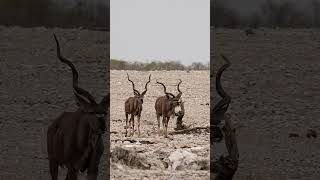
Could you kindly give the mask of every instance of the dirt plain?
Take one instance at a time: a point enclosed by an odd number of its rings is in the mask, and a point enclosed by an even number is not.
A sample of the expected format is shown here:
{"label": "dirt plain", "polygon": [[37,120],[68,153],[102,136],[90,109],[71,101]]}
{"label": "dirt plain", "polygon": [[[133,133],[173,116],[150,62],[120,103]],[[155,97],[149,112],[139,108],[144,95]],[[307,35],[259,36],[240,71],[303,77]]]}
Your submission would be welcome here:
{"label": "dirt plain", "polygon": [[[72,111],[76,110],[75,100],[74,100],[71,82],[72,78],[70,69],[60,62],[56,56],[56,46],[53,37],[53,33],[56,33],[59,39],[63,54],[73,62],[79,71],[79,82],[82,87],[92,93],[96,100],[100,101],[109,88],[107,83],[108,78],[107,64],[109,57],[109,32],[92,31],[76,29],[59,29],[8,27],[0,27],[0,119],[0,180],[40,180],[49,179],[46,140],[47,125],[63,111]],[[100,164],[100,174],[99,179],[103,180],[107,179],[106,154],[106,150]],[[59,178],[64,179],[65,171],[62,169]],[[105,134],[104,138],[107,145],[107,135]],[[79,178],[84,179],[83,173]]]}
{"label": "dirt plain", "polygon": [[[320,179],[320,111],[319,107],[320,97],[320,37],[320,31],[316,29],[274,29],[256,30],[256,34],[252,36],[246,36],[243,30],[215,29],[211,33],[211,48],[212,56],[211,65],[215,72],[224,63],[219,53],[225,54],[230,60],[232,64],[224,73],[222,79],[223,87],[233,98],[228,112],[234,116],[234,123],[237,128],[237,138],[240,157],[239,166],[234,178],[238,180],[315,180]],[[216,157],[226,152],[225,143],[214,144],[214,153]],[[318,138],[306,138],[308,129],[315,130],[318,134]],[[219,100],[215,92],[212,105]],[[211,79],[213,85],[215,79]]]}
{"label": "dirt plain", "polygon": [[[111,104],[110,110],[111,144],[111,154],[115,154],[115,149],[120,148],[126,149],[130,153],[135,153],[134,158],[141,159],[142,163],[150,165],[148,169],[142,169],[136,164],[131,165],[118,161],[111,161],[111,179],[205,179],[209,179],[209,169],[186,168],[183,167],[179,170],[174,170],[173,166],[168,158],[173,152],[182,150],[196,155],[196,159],[203,162],[207,168],[209,168],[209,156],[210,152],[209,137],[209,132],[205,130],[197,133],[169,135],[169,138],[159,137],[157,130],[157,121],[154,106],[157,97],[164,95],[162,85],[156,84],[156,80],[164,82],[167,87],[167,91],[177,95],[177,89],[178,79],[182,80],[180,88],[183,93],[182,99],[185,103],[185,115],[182,122],[186,125],[192,125],[192,127],[208,127],[210,123],[209,119],[210,111],[210,89],[209,71],[193,71],[189,72],[183,71],[122,71],[110,70]],[[150,74],[151,74],[151,81],[144,99],[141,120],[141,136],[138,138],[137,131],[133,137],[125,137],[125,121],[124,104],[125,100],[133,95],[132,85],[127,79],[126,72],[130,73],[130,79],[134,81],[136,89],[142,92]],[[170,119],[169,124],[168,131],[173,133],[176,126],[176,118]],[[139,142],[132,142],[132,140],[137,141]],[[135,130],[137,126],[135,122]]]}

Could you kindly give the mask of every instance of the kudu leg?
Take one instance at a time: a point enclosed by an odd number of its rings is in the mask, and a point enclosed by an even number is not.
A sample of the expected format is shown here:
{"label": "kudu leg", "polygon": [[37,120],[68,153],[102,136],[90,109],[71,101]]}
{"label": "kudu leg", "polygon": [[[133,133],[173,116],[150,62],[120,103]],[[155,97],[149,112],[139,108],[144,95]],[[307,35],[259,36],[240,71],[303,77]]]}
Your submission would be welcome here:
{"label": "kudu leg", "polygon": [[160,128],[160,115],[157,114],[157,118],[158,126],[158,135],[160,136],[161,135]]}
{"label": "kudu leg", "polygon": [[168,127],[168,124],[170,117],[167,117],[165,121],[165,138],[168,138],[168,129],[167,131]]}
{"label": "kudu leg", "polygon": [[103,142],[102,143],[101,137],[98,138],[100,138],[97,144],[95,150],[94,148],[93,153],[90,160],[88,169],[87,174],[88,180],[97,180],[97,179],[99,172],[99,164],[104,151]]}
{"label": "kudu leg", "polygon": [[57,162],[53,160],[49,160],[49,166],[51,178],[51,180],[58,180],[58,164]]}
{"label": "kudu leg", "polygon": [[139,114],[137,118],[138,128],[138,137],[140,137],[140,120],[141,116]]}
{"label": "kudu leg", "polygon": [[130,121],[132,124],[132,130],[131,133],[132,131],[131,136],[134,136],[134,115],[131,115],[131,117]]}
{"label": "kudu leg", "polygon": [[77,180],[77,173],[74,168],[70,167],[69,169],[68,167],[67,177],[66,175],[66,180]]}
{"label": "kudu leg", "polygon": [[[126,124],[125,131],[126,129],[125,133],[125,137],[127,137],[127,133],[128,125],[128,114],[126,112],[125,116],[126,114]],[[130,122],[129,123],[130,125]]]}
{"label": "kudu leg", "polygon": [[166,126],[167,128],[166,122],[166,118],[167,117],[163,116],[163,122],[162,120],[163,127],[163,131],[164,137],[167,137],[166,133],[167,134],[166,132],[167,130]]}

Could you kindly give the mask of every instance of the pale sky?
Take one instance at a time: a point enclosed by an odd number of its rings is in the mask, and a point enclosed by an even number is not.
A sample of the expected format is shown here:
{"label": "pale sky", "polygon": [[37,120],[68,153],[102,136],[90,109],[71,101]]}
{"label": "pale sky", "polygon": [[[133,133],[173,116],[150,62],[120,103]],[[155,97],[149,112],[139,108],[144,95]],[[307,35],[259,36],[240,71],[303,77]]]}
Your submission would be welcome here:
{"label": "pale sky", "polygon": [[110,5],[111,20],[110,25],[111,31],[110,40],[111,58],[132,61],[140,61],[144,62],[154,60],[159,60],[164,61],[171,60],[175,60],[188,65],[194,62],[209,62],[210,56],[210,0],[111,0]]}

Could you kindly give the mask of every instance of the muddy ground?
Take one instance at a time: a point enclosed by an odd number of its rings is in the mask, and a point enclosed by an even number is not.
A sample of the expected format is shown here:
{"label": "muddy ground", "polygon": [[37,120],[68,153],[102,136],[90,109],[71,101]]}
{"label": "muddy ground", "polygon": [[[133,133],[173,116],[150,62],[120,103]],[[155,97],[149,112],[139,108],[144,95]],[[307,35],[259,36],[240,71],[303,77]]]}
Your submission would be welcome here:
{"label": "muddy ground", "polygon": [[[237,137],[240,156],[239,167],[234,179],[245,180],[284,180],[288,179],[311,180],[320,179],[320,111],[319,107],[320,97],[320,31],[301,29],[295,30],[257,30],[255,35],[247,37],[243,30],[217,29],[211,32],[211,50],[213,54],[214,67],[215,71],[224,63],[219,54],[223,53],[229,58],[232,64],[225,72],[222,79],[224,89],[234,98],[228,112],[234,115],[237,128]],[[226,152],[224,142],[214,145],[215,157]],[[308,129],[315,130],[318,134],[318,138],[306,138]],[[217,102],[218,98],[216,96],[213,101]],[[297,135],[289,135],[294,132]]]}
{"label": "muddy ground", "polygon": [[[79,82],[81,86],[91,92],[98,102],[103,97],[108,89],[107,84],[108,75],[107,64],[109,57],[109,32],[90,31],[75,29],[60,29],[5,27],[0,27],[0,124],[0,179],[13,180],[38,180],[49,179],[48,165],[46,145],[46,133],[47,127],[51,121],[64,111],[74,111],[76,107],[71,84],[71,73],[70,69],[60,62],[56,56],[56,47],[53,37],[53,33],[56,33],[59,39],[63,54],[73,62],[79,71]],[[106,179],[106,155],[101,159],[100,174],[99,179]],[[62,179],[64,173],[60,173]],[[83,179],[83,174],[79,179]]]}
{"label": "muddy ground", "polygon": [[[182,81],[180,88],[183,93],[182,100],[185,101],[185,114],[183,121],[185,125],[192,125],[192,127],[209,127],[210,96],[209,89],[210,85],[209,76],[209,71],[193,71],[189,72],[183,71],[153,71],[149,72],[129,71],[120,71],[112,70],[110,76],[111,80],[110,84],[111,100],[110,114],[111,124],[111,153],[113,157],[119,148],[127,149],[127,155],[131,153],[133,157],[112,160],[110,173],[112,179],[209,179],[209,156],[210,152],[209,139],[209,132],[205,130],[188,134],[169,135],[169,138],[159,137],[157,130],[157,121],[154,106],[157,97],[164,95],[162,85],[156,84],[156,80],[164,82],[167,87],[167,91],[178,95],[177,86],[180,78]],[[125,122],[124,103],[126,99],[133,95],[132,85],[127,79],[126,72],[130,73],[130,79],[134,81],[136,89],[142,92],[150,74],[152,75],[144,101],[140,127],[142,136],[138,137],[137,133],[132,137],[125,137]],[[182,164],[179,170],[174,170],[175,167],[168,158],[173,152],[183,152],[194,157],[195,163],[193,167],[186,167]],[[176,126],[176,118],[170,119],[168,131],[173,133]],[[135,162],[127,162],[134,158]],[[135,123],[135,128],[137,127],[137,123]]]}

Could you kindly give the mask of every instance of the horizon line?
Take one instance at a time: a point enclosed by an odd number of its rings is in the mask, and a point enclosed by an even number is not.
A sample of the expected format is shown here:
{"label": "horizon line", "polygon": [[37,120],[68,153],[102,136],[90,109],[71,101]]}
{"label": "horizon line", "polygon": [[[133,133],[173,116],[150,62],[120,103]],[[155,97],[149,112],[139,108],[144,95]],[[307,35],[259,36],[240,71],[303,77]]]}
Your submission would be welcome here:
{"label": "horizon line", "polygon": [[189,63],[183,63],[182,61],[178,60],[158,60],[154,59],[142,60],[132,60],[122,59],[114,58],[110,58],[110,62],[111,60],[124,61],[130,63],[138,62],[146,64],[154,62],[164,62],[162,63],[171,62],[177,62],[183,65],[192,65],[194,63],[201,63],[205,65],[205,64],[210,63],[210,59],[209,61],[202,62],[204,61],[193,61]]}

